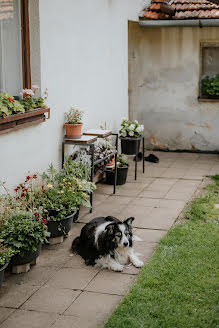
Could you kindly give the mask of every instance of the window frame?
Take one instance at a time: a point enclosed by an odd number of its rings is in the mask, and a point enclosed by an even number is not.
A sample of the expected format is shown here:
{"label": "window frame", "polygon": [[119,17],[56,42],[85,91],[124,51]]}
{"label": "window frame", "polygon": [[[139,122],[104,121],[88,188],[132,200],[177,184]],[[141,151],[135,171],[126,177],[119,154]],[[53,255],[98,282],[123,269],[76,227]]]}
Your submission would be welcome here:
{"label": "window frame", "polygon": [[22,48],[22,68],[23,84],[23,88],[27,88],[30,89],[31,87],[31,74],[30,53],[30,41],[29,20],[29,0],[20,0],[21,20],[21,28]]}
{"label": "window frame", "polygon": [[202,41],[204,42],[200,42],[200,68],[199,85],[199,93],[198,100],[201,101],[219,102],[219,97],[214,99],[203,95],[201,91],[201,81],[203,77],[203,68],[204,62],[203,49],[207,47],[212,47],[217,48],[215,47],[219,48],[219,41],[210,41],[206,42]]}

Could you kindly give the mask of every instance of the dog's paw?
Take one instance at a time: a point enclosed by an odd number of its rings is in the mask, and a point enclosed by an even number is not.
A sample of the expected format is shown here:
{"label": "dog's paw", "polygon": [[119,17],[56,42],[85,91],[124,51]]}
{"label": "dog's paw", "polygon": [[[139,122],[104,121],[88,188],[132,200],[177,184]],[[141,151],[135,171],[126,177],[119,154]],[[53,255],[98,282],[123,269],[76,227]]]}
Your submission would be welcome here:
{"label": "dog's paw", "polygon": [[122,272],[124,268],[122,265],[118,264],[113,264],[112,266],[111,264],[111,268],[110,266],[111,270],[118,272]]}
{"label": "dog's paw", "polygon": [[143,267],[144,263],[140,260],[135,260],[134,262],[133,260],[133,264],[136,268],[140,268]]}

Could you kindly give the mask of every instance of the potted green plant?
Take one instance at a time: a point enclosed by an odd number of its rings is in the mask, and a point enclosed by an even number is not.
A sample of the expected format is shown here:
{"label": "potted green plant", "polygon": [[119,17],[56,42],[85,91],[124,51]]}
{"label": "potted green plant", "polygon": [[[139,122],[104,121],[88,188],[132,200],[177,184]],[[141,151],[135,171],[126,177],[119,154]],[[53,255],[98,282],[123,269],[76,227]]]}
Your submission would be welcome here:
{"label": "potted green plant", "polygon": [[10,259],[15,253],[11,248],[7,248],[2,244],[0,242],[0,288],[2,284],[4,279],[4,272],[7,267],[9,263]]}
{"label": "potted green plant", "polygon": [[133,122],[126,119],[123,119],[119,133],[120,133],[121,145],[121,149],[123,154],[132,155],[137,154],[139,151],[140,142],[141,138],[141,135],[144,129],[144,126],[139,124],[137,120],[133,121]]}
{"label": "potted green plant", "polygon": [[60,172],[57,172],[51,164],[47,175],[45,172],[43,175],[44,184],[41,191],[37,191],[34,193],[35,207],[42,209],[42,215],[47,219],[48,230],[51,234],[51,238],[67,235],[71,228],[74,217],[80,205],[90,206],[89,198],[89,194],[95,189],[95,185],[83,178],[83,169],[79,164],[72,161],[68,161]]}
{"label": "potted green plant", "polygon": [[202,79],[201,83],[201,87],[202,95],[207,97],[210,98],[215,99],[219,99],[219,74],[214,75],[216,76],[209,78],[211,77],[207,76],[206,77]]}
{"label": "potted green plant", "polygon": [[71,107],[69,111],[65,113],[65,122],[64,126],[66,131],[66,136],[69,137],[76,138],[81,137],[82,133],[81,131],[82,129],[82,123],[83,111],[75,108]]}
{"label": "potted green plant", "polygon": [[[126,182],[128,171],[129,164],[128,163],[124,158],[122,154],[120,154],[117,159],[118,166],[117,167],[117,185],[122,185],[126,183]],[[114,183],[114,172],[111,170],[106,170],[106,184],[113,185]]]}
{"label": "potted green plant", "polygon": [[47,228],[47,223],[41,216],[38,212],[33,213],[25,211],[18,210],[13,212],[10,216],[6,218],[0,228],[0,238],[4,246],[11,249],[17,253],[11,258],[10,263],[11,266],[26,264],[31,262],[35,260],[39,255],[41,248],[42,243],[46,242],[49,235]]}

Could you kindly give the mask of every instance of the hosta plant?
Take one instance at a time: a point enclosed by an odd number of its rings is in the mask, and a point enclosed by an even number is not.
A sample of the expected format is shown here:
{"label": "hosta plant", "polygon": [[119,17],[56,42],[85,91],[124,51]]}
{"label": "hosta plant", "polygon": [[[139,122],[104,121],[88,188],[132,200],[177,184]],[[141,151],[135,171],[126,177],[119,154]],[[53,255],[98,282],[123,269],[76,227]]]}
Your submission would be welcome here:
{"label": "hosta plant", "polygon": [[1,117],[5,118],[7,116],[21,112],[25,112],[25,108],[24,107],[19,101],[15,100],[13,96],[6,92],[0,94],[0,119]]}
{"label": "hosta plant", "polygon": [[144,129],[144,125],[140,125],[137,120],[133,121],[133,122],[126,119],[123,119],[121,126],[121,128],[119,132],[121,137],[140,137]]}
{"label": "hosta plant", "polygon": [[203,95],[212,96],[218,96],[219,99],[219,74],[214,75],[216,76],[209,78],[211,77],[207,76],[206,77],[202,79],[201,84],[201,90]]}
{"label": "hosta plant", "polygon": [[47,223],[41,216],[38,212],[33,213],[25,211],[16,211],[12,215],[5,219],[3,223],[0,227],[0,238],[3,245],[17,252],[20,256],[24,256],[25,253],[29,251],[36,251],[40,243],[46,242],[49,235],[47,231]]}

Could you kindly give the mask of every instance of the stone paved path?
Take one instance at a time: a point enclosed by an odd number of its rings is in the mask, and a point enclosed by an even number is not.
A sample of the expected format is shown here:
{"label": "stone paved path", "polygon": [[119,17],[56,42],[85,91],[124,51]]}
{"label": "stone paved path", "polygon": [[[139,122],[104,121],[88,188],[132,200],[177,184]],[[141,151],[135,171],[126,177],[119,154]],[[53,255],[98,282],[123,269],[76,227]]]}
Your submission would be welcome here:
{"label": "stone paved path", "polygon": [[72,236],[66,239],[63,244],[52,246],[45,246],[40,256],[39,263],[28,273],[17,275],[7,275],[0,292],[0,328],[96,328],[104,326],[104,322],[124,296],[135,279],[139,269],[132,267],[127,269],[122,273],[111,272],[86,266],[78,255],[70,256],[69,249],[73,238],[78,235],[83,225],[95,216],[113,215],[121,219],[133,216],[135,217],[134,225],[135,233],[143,240],[134,246],[141,255],[145,263],[154,251],[158,242],[174,223],[187,202],[198,188],[202,187],[203,176],[219,173],[219,156],[215,155],[153,152],[160,158],[160,164],[152,164],[146,163],[146,170],[145,174],[140,173],[141,165],[139,164],[138,181],[134,182],[134,167],[132,162],[130,167],[128,181],[126,185],[119,187],[116,196],[112,195],[112,186],[99,185],[94,197],[94,212],[89,215],[86,209],[82,209],[79,222],[74,224],[72,230]]}

